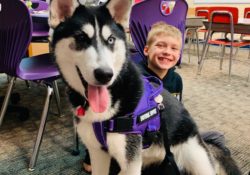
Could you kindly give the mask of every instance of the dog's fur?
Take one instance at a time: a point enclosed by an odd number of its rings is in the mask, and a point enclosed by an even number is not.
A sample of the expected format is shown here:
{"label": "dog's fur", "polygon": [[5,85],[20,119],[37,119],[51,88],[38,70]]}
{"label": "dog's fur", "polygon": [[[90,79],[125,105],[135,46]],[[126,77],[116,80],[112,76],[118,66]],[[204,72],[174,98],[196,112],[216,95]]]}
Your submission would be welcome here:
{"label": "dog's fur", "polygon": [[[170,94],[166,91],[162,92],[165,108],[161,116],[161,133],[156,141],[147,149],[142,150],[142,139],[141,135],[116,133],[107,133],[107,138],[108,152],[104,151],[95,136],[93,129],[92,123],[98,121],[102,121],[132,113],[136,107],[143,91],[141,76],[136,67],[128,58],[129,55],[127,50],[125,33],[123,27],[126,23],[128,16],[130,5],[130,0],[112,0],[100,7],[86,7],[73,0],[52,0],[50,10],[52,15],[50,18],[50,24],[55,27],[52,44],[54,51],[57,64],[65,81],[72,90],[75,95],[71,101],[75,106],[80,105],[85,106],[85,115],[81,116],[77,125],[77,130],[82,140],[90,152],[92,171],[92,175],[108,175],[111,158],[115,159],[119,165],[120,169],[119,175],[140,175],[142,170],[145,169],[144,173],[150,172],[150,167],[154,166],[153,174],[158,175],[168,174],[168,172],[164,172],[166,150],[163,143],[167,137],[170,144],[172,153],[180,171],[184,174],[201,175],[227,175],[231,174],[236,175],[240,174],[240,172],[228,153],[227,154],[218,146],[212,142],[207,144],[201,139],[196,125],[183,105]],[[107,108],[101,112],[95,112],[89,103],[83,104],[85,100],[88,100],[87,90],[89,85],[98,87],[102,87],[108,90],[108,95]]]}

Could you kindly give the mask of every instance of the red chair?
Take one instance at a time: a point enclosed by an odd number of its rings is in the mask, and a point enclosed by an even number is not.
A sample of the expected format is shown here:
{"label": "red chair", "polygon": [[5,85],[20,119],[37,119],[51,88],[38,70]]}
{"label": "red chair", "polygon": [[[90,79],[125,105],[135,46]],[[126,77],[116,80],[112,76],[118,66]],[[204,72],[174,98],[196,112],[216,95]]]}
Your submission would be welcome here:
{"label": "red chair", "polygon": [[195,16],[203,16],[207,19],[208,19],[209,13],[209,11],[210,7],[196,7],[195,10]]}
{"label": "red chair", "polygon": [[[209,11],[209,7],[196,7],[195,10],[195,16],[201,16],[206,18],[204,19],[208,19]],[[201,29],[199,29],[198,32],[205,32],[206,34],[207,30],[203,28]],[[205,39],[205,34],[204,37]]]}
{"label": "red chair", "polygon": [[[209,10],[209,17],[208,19],[209,21],[212,20],[211,15],[211,13],[216,12],[228,12],[228,13],[215,13],[217,14],[213,16],[213,22],[224,23],[230,23],[231,19],[232,19],[234,24],[238,23],[238,8],[236,7],[210,7]],[[232,17],[229,15],[228,14],[229,13],[230,14],[231,12],[232,16]]]}
{"label": "red chair", "polygon": [[[244,10],[244,18],[250,18],[250,7],[246,7]],[[250,69],[249,71],[247,81],[250,81]],[[250,35],[247,35],[245,34],[241,36],[242,38],[246,36],[247,37],[249,37]],[[250,51],[249,49],[248,59],[250,59]]]}
{"label": "red chair", "polygon": [[244,18],[250,18],[250,7],[246,7],[244,10]]}
{"label": "red chair", "polygon": [[[232,7],[210,7],[209,14],[209,20],[208,18],[209,23],[208,34],[206,39],[206,43],[203,49],[203,51],[200,64],[198,68],[198,74],[200,74],[203,66],[205,57],[206,57],[208,46],[208,44],[215,44],[222,45],[222,56],[220,60],[220,69],[222,69],[223,57],[224,57],[225,49],[226,46],[230,46],[229,68],[229,82],[231,79],[231,71],[233,55],[233,47],[237,47],[236,48],[248,45],[250,45],[250,41],[241,41],[243,40],[238,41],[234,40],[234,26],[238,21],[238,8]],[[230,36],[228,39],[226,33],[224,38],[222,39],[212,39],[212,34],[217,31],[212,30],[212,24],[215,23],[225,23],[230,25]]]}
{"label": "red chair", "polygon": [[[250,18],[250,7],[246,7],[244,10],[244,18]],[[242,40],[243,38],[244,37],[250,37],[250,35],[246,34],[242,34],[244,35],[241,35]],[[249,52],[248,59],[250,59],[250,49]]]}

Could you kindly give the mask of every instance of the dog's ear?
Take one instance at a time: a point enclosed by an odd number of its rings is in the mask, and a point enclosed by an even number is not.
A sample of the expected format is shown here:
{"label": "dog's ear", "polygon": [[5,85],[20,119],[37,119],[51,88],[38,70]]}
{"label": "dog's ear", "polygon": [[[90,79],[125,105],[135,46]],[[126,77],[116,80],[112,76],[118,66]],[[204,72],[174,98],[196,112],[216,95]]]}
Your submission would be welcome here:
{"label": "dog's ear", "polygon": [[76,7],[80,5],[79,4],[77,0],[52,0],[50,4],[50,11],[49,20],[49,24],[51,28],[55,28],[60,22],[64,21],[64,20],[72,15]]}
{"label": "dog's ear", "polygon": [[128,27],[128,22],[130,13],[131,5],[131,0],[109,0],[107,3],[106,7],[108,8],[113,18],[117,23],[121,24],[124,28]]}

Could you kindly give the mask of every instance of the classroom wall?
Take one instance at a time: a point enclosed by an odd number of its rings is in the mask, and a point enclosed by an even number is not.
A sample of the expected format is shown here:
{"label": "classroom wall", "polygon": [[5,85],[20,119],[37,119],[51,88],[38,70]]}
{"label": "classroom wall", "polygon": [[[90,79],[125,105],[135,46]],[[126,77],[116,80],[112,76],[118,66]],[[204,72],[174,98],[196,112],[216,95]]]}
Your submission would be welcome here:
{"label": "classroom wall", "polygon": [[[250,3],[244,4],[194,4],[194,0],[186,0],[189,6],[188,16],[189,15],[194,15],[194,11],[195,7],[200,6],[208,6],[206,7],[213,6],[225,6],[238,7],[239,9],[239,17],[243,17],[244,13],[244,8],[246,7],[250,7]],[[238,1],[236,0],[235,0],[236,2]]]}

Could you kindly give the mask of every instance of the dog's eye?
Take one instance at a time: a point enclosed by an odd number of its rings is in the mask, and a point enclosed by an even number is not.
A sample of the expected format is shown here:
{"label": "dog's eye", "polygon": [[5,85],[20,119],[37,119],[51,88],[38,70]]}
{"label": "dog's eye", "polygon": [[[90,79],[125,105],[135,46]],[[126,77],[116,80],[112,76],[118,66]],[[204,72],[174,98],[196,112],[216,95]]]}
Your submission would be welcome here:
{"label": "dog's eye", "polygon": [[81,41],[86,39],[86,34],[85,33],[81,31],[78,31],[74,33],[74,36],[76,40]]}
{"label": "dog's eye", "polygon": [[78,33],[80,34],[76,34],[75,36],[77,40],[84,40],[85,38],[84,34],[82,33]]}
{"label": "dog's eye", "polygon": [[115,37],[111,36],[110,36],[107,41],[108,41],[108,44],[113,45],[115,41]]}
{"label": "dog's eye", "polygon": [[83,50],[81,49],[86,48],[91,44],[91,40],[84,32],[80,31],[76,31],[73,35],[73,36],[75,40],[75,47],[74,45],[75,50]]}

